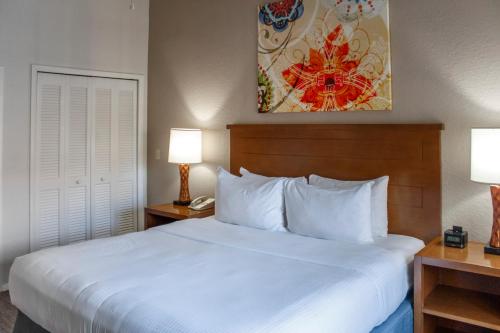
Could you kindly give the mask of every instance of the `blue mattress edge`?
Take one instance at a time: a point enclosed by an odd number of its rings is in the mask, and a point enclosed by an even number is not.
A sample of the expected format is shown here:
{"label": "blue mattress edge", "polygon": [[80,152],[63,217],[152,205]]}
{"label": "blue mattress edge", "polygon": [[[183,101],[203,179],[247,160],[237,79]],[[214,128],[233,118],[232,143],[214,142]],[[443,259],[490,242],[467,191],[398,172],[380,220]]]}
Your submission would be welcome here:
{"label": "blue mattress edge", "polygon": [[396,311],[391,314],[385,322],[378,326],[373,329],[370,333],[413,333],[413,294],[414,293],[410,292],[407,297],[396,310]]}

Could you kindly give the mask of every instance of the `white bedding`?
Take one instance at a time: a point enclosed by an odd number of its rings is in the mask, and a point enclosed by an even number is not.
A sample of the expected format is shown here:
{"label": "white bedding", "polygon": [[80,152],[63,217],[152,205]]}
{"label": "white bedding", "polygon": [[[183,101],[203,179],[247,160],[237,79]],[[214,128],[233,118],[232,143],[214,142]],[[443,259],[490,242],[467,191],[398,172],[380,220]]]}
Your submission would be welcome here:
{"label": "white bedding", "polygon": [[408,265],[424,243],[414,238],[403,236],[392,236],[369,245],[360,245],[308,238],[289,233],[273,232],[220,223],[211,217],[200,220],[187,220],[137,233],[40,251],[16,259],[11,271],[9,286],[13,303],[33,320],[51,332],[117,332],[222,333],[285,332],[366,333],[386,319],[404,299],[409,288]]}

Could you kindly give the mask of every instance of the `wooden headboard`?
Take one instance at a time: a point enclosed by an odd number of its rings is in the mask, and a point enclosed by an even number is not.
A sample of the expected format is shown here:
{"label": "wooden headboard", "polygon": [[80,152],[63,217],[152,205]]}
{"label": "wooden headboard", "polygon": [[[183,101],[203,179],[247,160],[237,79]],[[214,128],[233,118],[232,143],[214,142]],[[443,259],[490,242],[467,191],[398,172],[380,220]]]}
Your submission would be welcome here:
{"label": "wooden headboard", "polygon": [[345,180],[358,180],[371,179],[386,175],[390,175],[388,204],[389,220],[389,232],[413,236],[428,242],[433,238],[441,234],[441,171],[440,136],[443,124],[386,124],[382,125],[364,124],[343,125],[339,124],[261,124],[241,125],[227,125],[230,130],[230,169],[233,174],[239,174],[239,168],[242,166],[253,172],[269,176],[307,176],[313,173],[326,177]]}

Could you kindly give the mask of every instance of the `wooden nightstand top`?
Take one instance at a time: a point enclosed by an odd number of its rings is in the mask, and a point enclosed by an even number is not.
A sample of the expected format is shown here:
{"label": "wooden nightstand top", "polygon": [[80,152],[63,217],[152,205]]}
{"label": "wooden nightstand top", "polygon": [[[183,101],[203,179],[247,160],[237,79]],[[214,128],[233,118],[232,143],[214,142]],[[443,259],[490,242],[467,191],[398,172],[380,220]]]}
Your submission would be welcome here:
{"label": "wooden nightstand top", "polygon": [[179,220],[194,218],[201,218],[210,216],[214,215],[214,210],[213,208],[201,211],[192,210],[186,206],[180,206],[174,205],[172,203],[168,204],[154,205],[145,208],[147,214],[157,215]]}
{"label": "wooden nightstand top", "polygon": [[484,253],[484,248],[485,244],[473,241],[469,242],[466,248],[462,249],[446,247],[442,241],[441,236],[435,239],[415,256],[422,258],[422,264],[440,267],[460,270],[468,272],[500,277],[500,256]]}

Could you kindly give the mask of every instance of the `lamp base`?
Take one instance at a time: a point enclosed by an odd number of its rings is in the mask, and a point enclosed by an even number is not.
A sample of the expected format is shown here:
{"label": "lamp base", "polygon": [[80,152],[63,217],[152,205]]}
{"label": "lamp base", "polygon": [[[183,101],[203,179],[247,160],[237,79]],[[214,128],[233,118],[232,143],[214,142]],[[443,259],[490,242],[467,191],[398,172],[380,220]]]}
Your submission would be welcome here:
{"label": "lamp base", "polygon": [[491,185],[490,188],[492,198],[493,212],[493,223],[491,237],[489,244],[485,248],[485,252],[491,254],[500,255],[500,185]]}
{"label": "lamp base", "polygon": [[173,201],[174,206],[175,205],[182,206],[189,206],[191,203],[191,201],[183,201],[175,200],[177,201]]}
{"label": "lamp base", "polygon": [[174,205],[187,206],[191,203],[191,200],[189,190],[189,171],[190,169],[189,164],[179,164],[180,182],[180,189],[179,196],[178,200],[174,201]]}
{"label": "lamp base", "polygon": [[500,255],[500,248],[493,247],[489,245],[486,245],[484,249],[484,253],[496,255]]}

